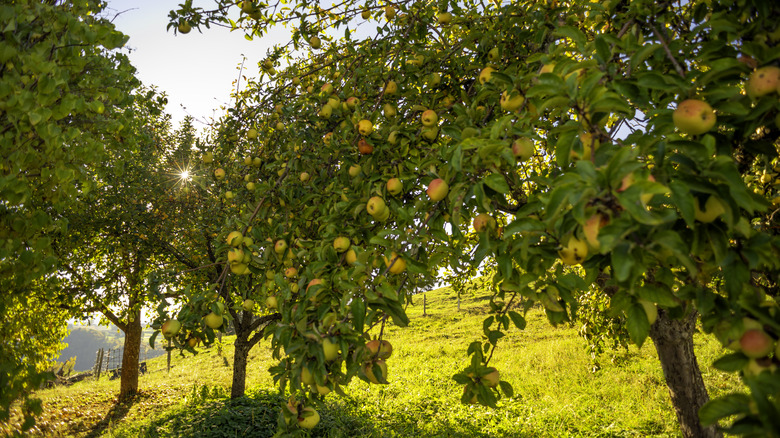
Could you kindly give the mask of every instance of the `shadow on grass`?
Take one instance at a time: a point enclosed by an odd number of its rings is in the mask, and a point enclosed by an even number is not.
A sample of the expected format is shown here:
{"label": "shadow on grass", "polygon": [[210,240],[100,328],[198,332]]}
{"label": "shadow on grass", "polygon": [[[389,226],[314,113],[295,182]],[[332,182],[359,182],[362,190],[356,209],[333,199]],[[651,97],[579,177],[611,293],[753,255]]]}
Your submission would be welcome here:
{"label": "shadow on grass", "polygon": [[132,395],[117,399],[115,403],[106,414],[103,419],[93,426],[85,436],[87,438],[95,438],[100,436],[113,424],[115,424],[123,419],[128,413],[134,404],[138,402],[142,399],[149,396],[140,391]]}
{"label": "shadow on grass", "polygon": [[[114,431],[113,437],[222,437],[229,436],[267,438],[273,437],[277,430],[277,423],[281,405],[286,400],[275,391],[257,390],[248,396],[236,399],[222,398],[201,400],[167,410],[164,415],[142,425],[136,425],[133,430],[125,429]],[[355,399],[342,397],[329,400],[318,410],[322,419],[308,436],[315,437],[443,437],[460,438],[491,437],[482,431],[476,425],[450,422],[419,416],[420,411],[413,409],[417,414],[370,412]]]}

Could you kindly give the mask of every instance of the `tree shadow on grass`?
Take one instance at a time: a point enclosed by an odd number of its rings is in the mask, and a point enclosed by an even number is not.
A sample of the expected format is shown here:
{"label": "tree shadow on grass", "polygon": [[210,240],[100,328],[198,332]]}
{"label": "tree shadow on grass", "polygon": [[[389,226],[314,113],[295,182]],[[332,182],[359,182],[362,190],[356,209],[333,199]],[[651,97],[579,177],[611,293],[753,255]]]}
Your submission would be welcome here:
{"label": "tree shadow on grass", "polygon": [[106,414],[103,419],[93,426],[85,436],[85,438],[95,438],[101,436],[106,429],[123,419],[128,413],[134,404],[138,402],[142,399],[149,396],[140,391],[134,394],[117,399],[114,404]]}

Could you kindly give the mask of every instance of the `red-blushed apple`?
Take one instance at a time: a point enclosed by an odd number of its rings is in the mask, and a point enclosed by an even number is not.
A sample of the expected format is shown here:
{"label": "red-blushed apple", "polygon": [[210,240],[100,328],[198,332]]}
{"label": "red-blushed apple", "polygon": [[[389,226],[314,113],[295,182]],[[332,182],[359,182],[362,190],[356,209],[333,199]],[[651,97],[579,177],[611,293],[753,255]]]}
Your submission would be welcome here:
{"label": "red-blushed apple", "polygon": [[392,195],[396,195],[400,194],[403,190],[403,184],[399,178],[392,178],[387,181],[386,186],[388,192]]}
{"label": "red-blushed apple", "polygon": [[773,66],[765,66],[754,71],[749,78],[745,88],[747,93],[753,100],[763,96],[776,92],[780,84],[780,68]]}
{"label": "red-blushed apple", "polygon": [[565,245],[558,252],[562,262],[567,265],[574,265],[581,264],[586,259],[588,252],[588,248],[586,242],[575,237],[571,236]]}
{"label": "red-blushed apple", "polygon": [[286,241],[284,239],[280,239],[275,242],[274,249],[275,253],[281,256],[284,255],[285,251],[288,249],[288,245]]}
{"label": "red-blushed apple", "polygon": [[286,269],[284,274],[286,278],[294,278],[297,276],[298,272],[297,268],[293,267],[290,267]]}
{"label": "red-blushed apple", "polygon": [[773,339],[761,329],[750,329],[745,332],[740,339],[740,349],[745,356],[755,359],[764,357],[770,354],[775,348],[775,343]]}
{"label": "red-blushed apple", "polygon": [[366,347],[371,357],[377,357],[381,359],[385,359],[389,358],[392,354],[392,345],[389,341],[385,340],[372,340],[366,343]]}
{"label": "red-blushed apple", "polygon": [[340,236],[335,238],[333,242],[333,247],[337,253],[342,253],[346,251],[350,248],[351,244],[349,237]]}
{"label": "red-blushed apple", "polygon": [[484,213],[480,213],[474,218],[473,223],[474,228],[476,232],[482,232],[487,230],[491,231],[495,230],[496,226],[496,222],[494,218],[489,215]]}
{"label": "red-blushed apple", "polygon": [[231,248],[228,252],[227,258],[228,262],[232,264],[239,263],[243,263],[244,257],[244,251],[239,248]]}
{"label": "red-blushed apple", "polygon": [[352,96],[352,97],[347,98],[346,102],[348,109],[353,110],[360,104],[360,99],[356,97]]}
{"label": "red-blushed apple", "polygon": [[447,196],[449,189],[447,182],[440,178],[432,180],[427,189],[426,192],[428,196],[432,201],[437,202],[443,200]]}
{"label": "red-blushed apple", "polygon": [[390,258],[384,257],[385,266],[389,267],[389,272],[393,274],[399,274],[405,271],[406,267],[406,261],[396,253],[392,251]]}
{"label": "red-blushed apple", "polygon": [[694,99],[688,99],[679,103],[673,114],[673,122],[676,128],[682,132],[692,135],[697,135],[705,133],[709,131],[715,126],[717,119],[712,107],[707,103],[703,101]]}
{"label": "red-blushed apple", "polygon": [[[368,362],[363,365],[363,372],[367,378],[371,383],[378,384],[387,382],[387,367],[386,362],[382,359],[378,359],[372,362]],[[374,372],[374,367],[378,367],[380,371],[381,379],[378,379]]]}
{"label": "red-blushed apple", "polygon": [[609,219],[608,217],[599,213],[596,213],[589,217],[583,227],[583,233],[588,244],[591,248],[597,251],[600,249],[600,243],[598,239],[599,230],[608,223]]}
{"label": "red-blushed apple", "polygon": [[181,324],[178,320],[170,319],[163,323],[161,330],[162,333],[167,340],[178,334],[181,328]]}
{"label": "red-blushed apple", "polygon": [[533,156],[535,152],[535,147],[533,142],[530,138],[522,137],[515,140],[512,145],[512,152],[516,159],[521,162],[525,162]]}
{"label": "red-blushed apple", "polygon": [[373,153],[374,149],[374,147],[364,139],[361,138],[358,142],[358,150],[361,155],[368,155]]}
{"label": "red-blushed apple", "polygon": [[430,109],[425,111],[421,114],[421,121],[423,126],[427,127],[431,127],[436,125],[438,121],[438,114],[433,110]]}

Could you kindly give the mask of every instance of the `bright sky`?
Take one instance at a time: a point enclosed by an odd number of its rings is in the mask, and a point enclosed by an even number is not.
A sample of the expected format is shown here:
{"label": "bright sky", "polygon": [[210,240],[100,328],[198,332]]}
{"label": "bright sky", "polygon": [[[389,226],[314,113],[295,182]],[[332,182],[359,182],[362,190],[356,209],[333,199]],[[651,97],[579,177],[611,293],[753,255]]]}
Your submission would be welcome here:
{"label": "bright sky", "polygon": [[[173,30],[167,32],[168,14],[171,9],[177,9],[178,0],[109,0],[106,14],[110,18],[119,13],[113,21],[119,30],[130,37],[126,47],[132,50],[129,55],[132,63],[138,70],[138,78],[146,85],[154,85],[168,94],[167,112],[172,115],[174,128],[178,128],[179,122],[187,115],[195,116],[197,129],[203,128],[208,119],[219,117],[225,111],[219,108],[228,105],[243,57],[247,58],[244,75],[248,77],[256,76],[258,62],[265,58],[267,49],[274,44],[289,40],[287,29],[276,30],[262,39],[246,40],[242,31],[231,32],[225,28],[214,26],[209,29],[203,28],[203,35],[194,28],[188,35],[174,35]],[[194,3],[207,9],[215,3],[204,0]]]}

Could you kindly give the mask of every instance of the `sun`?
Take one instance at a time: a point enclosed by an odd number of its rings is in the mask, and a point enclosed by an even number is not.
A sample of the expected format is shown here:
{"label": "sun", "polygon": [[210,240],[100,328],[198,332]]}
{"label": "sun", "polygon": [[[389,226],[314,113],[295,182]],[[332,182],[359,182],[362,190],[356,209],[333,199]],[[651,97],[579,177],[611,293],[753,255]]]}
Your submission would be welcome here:
{"label": "sun", "polygon": [[181,171],[179,176],[180,180],[185,181],[190,181],[191,179],[191,178],[189,170],[188,170],[184,169],[186,170]]}

